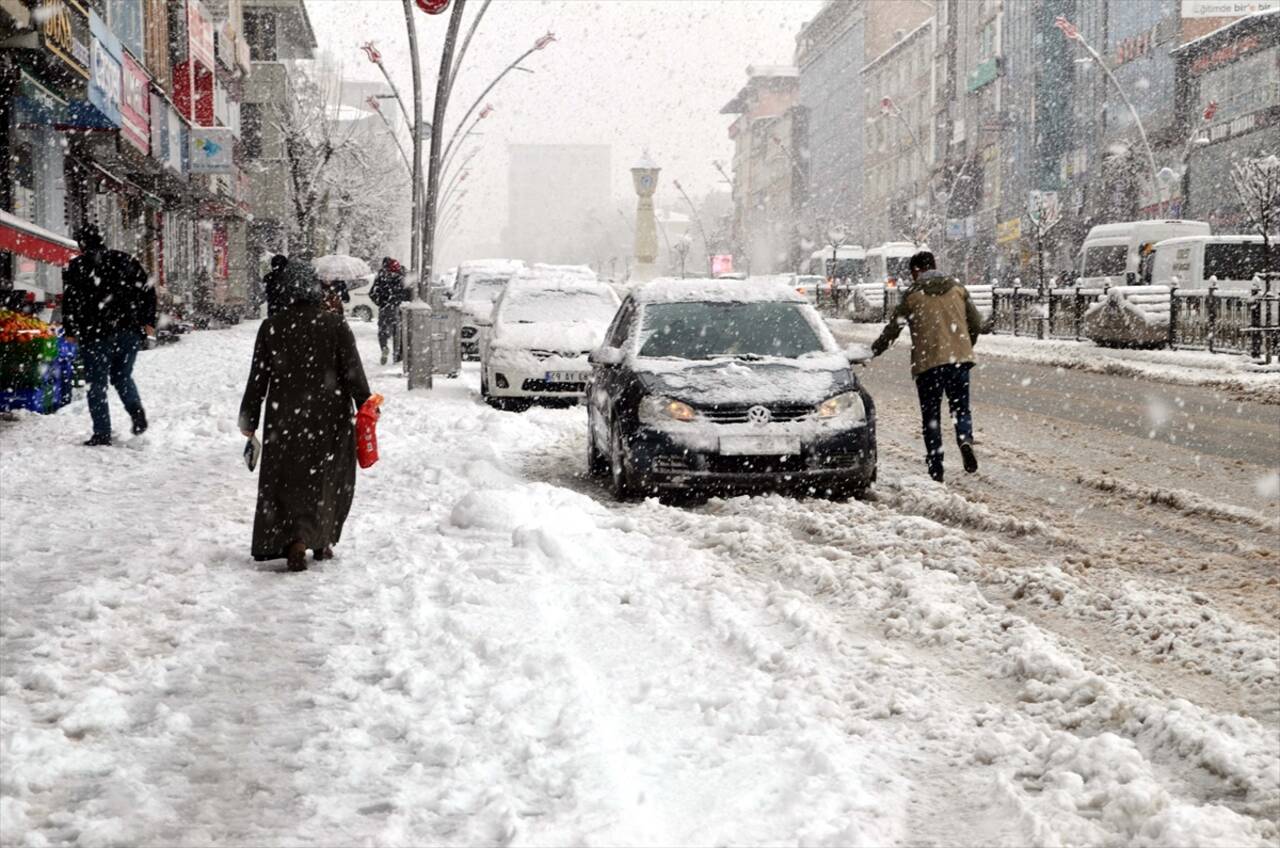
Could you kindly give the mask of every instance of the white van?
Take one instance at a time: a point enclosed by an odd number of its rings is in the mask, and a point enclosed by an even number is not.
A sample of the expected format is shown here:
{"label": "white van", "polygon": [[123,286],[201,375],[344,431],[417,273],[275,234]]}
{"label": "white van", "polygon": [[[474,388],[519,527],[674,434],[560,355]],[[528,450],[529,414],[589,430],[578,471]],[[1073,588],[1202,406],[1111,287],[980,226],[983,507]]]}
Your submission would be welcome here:
{"label": "white van", "polygon": [[[856,283],[868,281],[867,252],[862,246],[844,244],[835,249],[828,247],[813,252],[803,273],[807,275],[824,277],[829,280],[842,279]],[[834,252],[835,266],[831,267]]]}
{"label": "white van", "polygon": [[889,242],[870,249],[866,253],[868,271],[867,282],[891,288],[900,286],[905,289],[911,282],[911,276],[908,268],[909,258],[920,251],[930,251],[927,245],[908,242]]}
{"label": "white van", "polygon": [[1134,285],[1141,280],[1143,258],[1157,242],[1184,236],[1208,236],[1212,230],[1206,222],[1179,220],[1144,220],[1098,225],[1091,228],[1081,249],[1080,279],[1083,286],[1092,287]]}
{"label": "white van", "polygon": [[[1252,286],[1254,278],[1266,270],[1265,246],[1261,235],[1216,235],[1212,236],[1187,236],[1163,240],[1156,244],[1152,258],[1147,267],[1150,276],[1142,282],[1187,289],[1202,289],[1208,287],[1212,279],[1219,288],[1235,290],[1248,290]],[[1271,237],[1272,244],[1276,246],[1280,239],[1280,235]],[[1272,248],[1280,256],[1280,245]]]}

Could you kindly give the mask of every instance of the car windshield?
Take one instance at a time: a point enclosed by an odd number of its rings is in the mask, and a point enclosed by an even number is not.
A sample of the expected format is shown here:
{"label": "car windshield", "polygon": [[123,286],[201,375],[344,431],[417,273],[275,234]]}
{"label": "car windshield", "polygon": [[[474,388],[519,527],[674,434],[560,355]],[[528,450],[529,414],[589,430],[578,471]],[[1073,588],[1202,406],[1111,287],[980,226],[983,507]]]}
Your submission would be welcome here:
{"label": "car windshield", "polygon": [[563,322],[605,325],[613,318],[617,308],[616,302],[609,292],[544,290],[519,291],[509,296],[503,302],[499,316],[500,322],[513,323]]}
{"label": "car windshield", "polygon": [[509,280],[509,277],[479,277],[468,281],[464,301],[485,301],[492,302],[496,300]]}
{"label": "car windshield", "polygon": [[1084,277],[1115,276],[1124,274],[1126,270],[1127,258],[1127,245],[1109,245],[1088,248],[1085,252],[1083,273]]}
{"label": "car windshield", "polygon": [[1204,275],[1206,279],[1231,280],[1250,280],[1266,271],[1266,251],[1263,243],[1210,243],[1205,245],[1204,264]]}
{"label": "car windshield", "polygon": [[654,303],[645,307],[641,327],[639,356],[651,358],[673,358],[703,360],[724,357],[748,359],[767,357],[795,358],[824,351],[823,343],[805,311],[813,308],[803,304],[780,302],[731,303],[721,302]]}

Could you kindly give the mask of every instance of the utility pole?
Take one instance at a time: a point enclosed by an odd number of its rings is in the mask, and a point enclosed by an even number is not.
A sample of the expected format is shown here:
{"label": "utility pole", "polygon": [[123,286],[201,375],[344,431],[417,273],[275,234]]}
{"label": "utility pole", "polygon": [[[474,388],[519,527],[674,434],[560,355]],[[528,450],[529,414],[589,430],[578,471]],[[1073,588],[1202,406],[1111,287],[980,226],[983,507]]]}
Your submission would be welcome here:
{"label": "utility pole", "polygon": [[[411,265],[421,273],[419,233],[423,208],[422,197],[422,154],[421,147],[423,127],[422,110],[422,86],[420,62],[417,42],[413,0],[403,0],[409,46],[413,86],[413,153],[412,170]],[[433,125],[433,137],[437,131]]]}
{"label": "utility pole", "polygon": [[455,0],[443,46],[437,83],[431,134],[431,141],[426,194],[423,210],[424,221],[421,252],[422,262],[419,274],[419,297],[423,287],[429,284],[434,260],[434,238],[437,221],[436,199],[440,178],[442,130],[446,112],[455,45],[465,6],[465,0]]}

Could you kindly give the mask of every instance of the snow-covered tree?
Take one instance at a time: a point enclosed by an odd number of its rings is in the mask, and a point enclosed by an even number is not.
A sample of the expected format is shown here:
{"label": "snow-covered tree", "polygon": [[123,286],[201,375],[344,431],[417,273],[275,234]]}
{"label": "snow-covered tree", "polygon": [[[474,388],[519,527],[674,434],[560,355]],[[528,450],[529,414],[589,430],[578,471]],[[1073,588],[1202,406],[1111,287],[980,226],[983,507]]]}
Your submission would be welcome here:
{"label": "snow-covered tree", "polygon": [[1271,238],[1280,222],[1280,156],[1272,154],[1264,157],[1242,159],[1234,164],[1232,170],[1232,183],[1243,207],[1246,221],[1262,236],[1269,269],[1275,271],[1278,265],[1271,242]]}

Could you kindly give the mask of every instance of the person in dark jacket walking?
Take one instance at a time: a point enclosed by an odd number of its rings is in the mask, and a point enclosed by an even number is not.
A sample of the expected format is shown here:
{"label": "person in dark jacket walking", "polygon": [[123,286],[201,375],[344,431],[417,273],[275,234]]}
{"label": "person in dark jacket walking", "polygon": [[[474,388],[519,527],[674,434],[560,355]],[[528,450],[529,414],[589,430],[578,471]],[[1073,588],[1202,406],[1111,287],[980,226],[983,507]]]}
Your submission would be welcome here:
{"label": "person in dark jacket walking", "polygon": [[285,273],[289,262],[288,258],[281,254],[276,254],[270,259],[271,270],[263,276],[263,290],[267,305],[267,318],[272,317],[284,308],[284,297],[283,293]]}
{"label": "person in dark jacket walking", "polygon": [[970,406],[970,371],[974,362],[973,347],[979,335],[981,318],[966,289],[955,279],[938,272],[933,253],[923,251],[911,256],[908,266],[913,279],[882,333],[872,345],[874,356],[883,354],[898,336],[904,323],[910,325],[912,348],[912,373],[916,382],[922,417],[927,466],[930,477],[941,483],[944,477],[943,448],[940,414],[942,397],[946,396],[955,425],[956,436],[966,472],[976,472],[978,465],[973,449],[973,433]]}
{"label": "person in dark jacket walking", "polygon": [[308,263],[291,261],[281,292],[284,308],[264,321],[258,330],[250,373],[239,412],[239,428],[247,438],[257,430],[264,401],[267,409],[263,432],[261,465],[251,551],[256,561],[286,558],[289,571],[306,570],[306,550],[311,549],[316,560],[331,558],[352,503],[355,485],[356,449],[353,414],[371,395],[351,329],[342,316],[323,309],[321,285]]}
{"label": "person in dark jacket walking", "polygon": [[132,433],[139,436],[148,428],[148,422],[132,373],[143,339],[154,333],[157,309],[155,289],[149,285],[146,271],[136,259],[123,251],[108,249],[98,228],[90,223],[79,230],[76,237],[83,253],[72,260],[64,274],[63,323],[68,338],[79,343],[88,388],[88,403],[93,425],[93,434],[85,444],[89,446],[111,445],[112,435],[107,385],[115,388],[132,422]]}
{"label": "person in dark jacket walking", "polygon": [[369,297],[378,309],[378,338],[381,350],[381,364],[385,365],[388,359],[388,341],[392,341],[394,348],[394,361],[399,362],[401,358],[399,339],[400,304],[409,298],[404,286],[405,275],[401,263],[390,257],[384,257],[380,268],[370,289]]}

